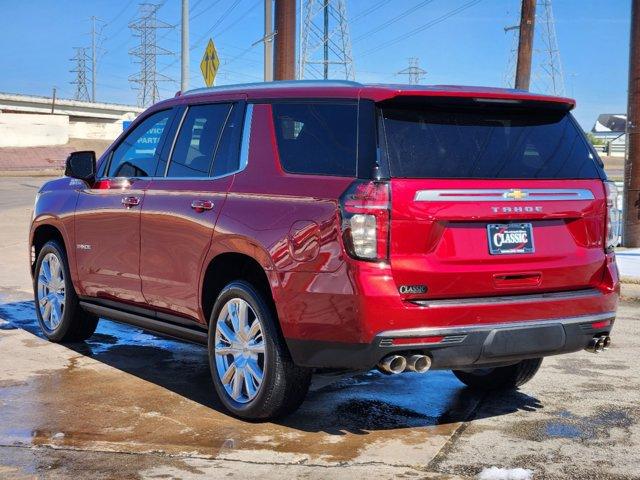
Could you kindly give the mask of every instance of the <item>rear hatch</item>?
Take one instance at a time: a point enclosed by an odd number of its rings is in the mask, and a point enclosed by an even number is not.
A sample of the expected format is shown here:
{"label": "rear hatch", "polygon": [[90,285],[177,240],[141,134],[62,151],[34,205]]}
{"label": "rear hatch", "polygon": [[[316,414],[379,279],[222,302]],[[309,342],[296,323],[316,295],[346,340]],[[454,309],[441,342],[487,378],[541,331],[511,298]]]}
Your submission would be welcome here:
{"label": "rear hatch", "polygon": [[396,284],[406,297],[449,298],[575,290],[597,286],[603,276],[606,204],[602,167],[566,106],[536,102],[524,105],[511,101],[426,102],[401,100],[381,103],[379,110],[382,157],[391,179],[391,217],[389,259]]}

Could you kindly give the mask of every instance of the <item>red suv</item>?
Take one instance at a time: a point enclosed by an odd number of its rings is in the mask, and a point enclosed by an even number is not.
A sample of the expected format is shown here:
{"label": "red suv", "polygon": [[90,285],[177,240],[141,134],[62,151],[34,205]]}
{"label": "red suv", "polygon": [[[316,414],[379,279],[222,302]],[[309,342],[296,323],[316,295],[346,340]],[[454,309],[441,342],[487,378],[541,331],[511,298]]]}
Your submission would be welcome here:
{"label": "red suv", "polygon": [[303,401],[314,369],[366,370],[375,367],[392,374],[450,368],[464,384],[483,389],[515,388],[534,376],[543,357],[587,349],[596,352],[607,348],[619,298],[619,281],[613,250],[619,222],[615,186],[607,181],[601,162],[571,114],[573,100],[510,90],[471,87],[370,85],[347,82],[279,82],[195,90],[151,106],[96,162],[94,152],[76,152],[67,159],[66,176],[46,183],[38,193],[29,237],[37,316],[44,334],[53,341],[81,341],[93,334],[100,316],[162,334],[207,345],[213,380],[222,402],[234,415],[255,420],[289,413]]}

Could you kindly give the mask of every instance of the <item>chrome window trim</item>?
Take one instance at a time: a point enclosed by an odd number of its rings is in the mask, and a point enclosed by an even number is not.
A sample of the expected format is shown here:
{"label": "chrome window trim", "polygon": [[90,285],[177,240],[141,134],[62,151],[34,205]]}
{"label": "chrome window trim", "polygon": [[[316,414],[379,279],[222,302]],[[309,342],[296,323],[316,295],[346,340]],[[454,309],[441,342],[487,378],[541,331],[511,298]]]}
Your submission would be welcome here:
{"label": "chrome window trim", "polygon": [[616,312],[604,312],[606,313],[593,314],[571,317],[566,317],[550,319],[484,324],[469,325],[449,327],[438,327],[416,328],[394,330],[384,331],[378,334],[377,337],[412,337],[435,336],[442,336],[483,332],[495,330],[506,329],[549,326],[556,324],[568,325],[595,322],[607,320],[615,320]]}
{"label": "chrome window trim", "polygon": [[252,103],[248,103],[246,107],[241,140],[240,150],[239,155],[240,155],[239,170],[240,171],[244,170],[248,164],[249,156],[250,139],[251,135],[252,122],[253,110],[254,106]]}
{"label": "chrome window trim", "polygon": [[185,119],[188,112],[191,106],[187,106],[184,110],[181,118],[176,130],[168,156],[165,168],[163,177],[167,176],[169,168],[172,162],[175,147]]}
{"label": "chrome window trim", "polygon": [[570,300],[600,296],[603,294],[597,289],[586,289],[577,291],[563,292],[554,292],[534,294],[511,295],[487,297],[477,297],[454,299],[414,300],[410,300],[410,302],[420,306],[434,308],[443,307],[493,305],[500,304],[498,305],[532,302],[545,302],[563,300]]}
{"label": "chrome window trim", "polygon": [[[587,189],[430,189],[417,191],[414,198],[415,202],[475,202],[518,201],[522,202],[533,201],[569,201],[592,200],[595,198],[592,192]],[[521,198],[514,198],[507,196],[514,191],[519,191],[527,195]]]}

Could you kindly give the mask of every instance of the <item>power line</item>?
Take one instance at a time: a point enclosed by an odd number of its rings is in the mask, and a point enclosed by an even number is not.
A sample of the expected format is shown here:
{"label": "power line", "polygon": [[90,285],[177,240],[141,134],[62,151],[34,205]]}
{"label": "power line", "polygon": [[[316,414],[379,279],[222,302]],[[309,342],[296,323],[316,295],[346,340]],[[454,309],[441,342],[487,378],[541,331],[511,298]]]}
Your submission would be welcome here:
{"label": "power line", "polygon": [[354,39],[354,43],[357,43],[370,36],[386,28],[392,24],[402,19],[411,14],[430,3],[434,0],[425,0],[420,3],[412,7],[398,15],[384,22],[380,25],[368,31]]}
{"label": "power line", "polygon": [[483,0],[472,0],[455,9],[452,10],[408,32],[381,44],[363,53],[360,57],[367,56],[396,44],[410,37],[428,29],[444,21],[481,2]]}

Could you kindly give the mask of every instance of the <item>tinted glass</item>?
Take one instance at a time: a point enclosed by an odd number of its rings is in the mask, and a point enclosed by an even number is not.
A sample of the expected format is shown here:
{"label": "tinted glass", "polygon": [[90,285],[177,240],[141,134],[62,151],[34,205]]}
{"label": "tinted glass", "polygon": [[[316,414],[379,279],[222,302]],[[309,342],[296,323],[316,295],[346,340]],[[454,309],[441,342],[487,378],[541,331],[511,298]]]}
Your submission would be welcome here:
{"label": "tinted glass", "polygon": [[424,178],[474,178],[537,179],[599,178],[599,170],[594,159],[583,138],[583,134],[576,126],[567,112],[523,111],[456,109],[431,111],[427,109],[396,109],[388,108],[383,110],[384,125],[391,175],[395,177]]}
{"label": "tinted glass", "polygon": [[139,177],[154,176],[160,150],[171,115],[171,109],[153,114],[136,127],[115,150],[112,156],[108,177]]}
{"label": "tinted glass", "polygon": [[242,132],[243,109],[241,104],[234,104],[224,128],[216,154],[213,169],[212,176],[216,177],[225,175],[239,170],[239,148]]}
{"label": "tinted glass", "polygon": [[171,159],[167,175],[169,177],[208,177],[223,126],[227,118],[230,108],[230,104],[213,104],[209,105],[200,105],[189,107],[178,135]]}
{"label": "tinted glass", "polygon": [[357,122],[357,105],[344,103],[283,103],[273,105],[274,120],[281,164],[284,170],[293,173],[345,176],[355,176],[356,170]]}

